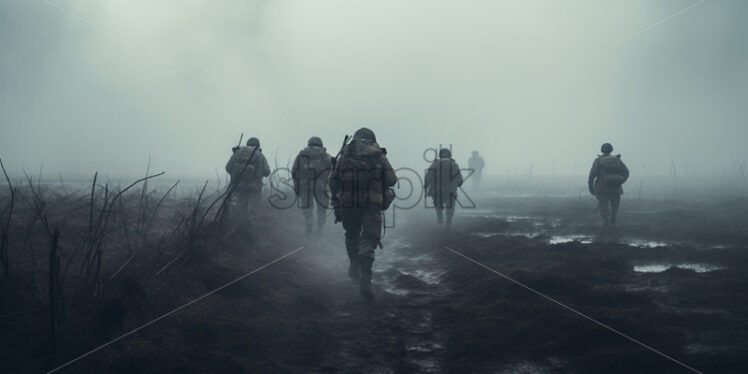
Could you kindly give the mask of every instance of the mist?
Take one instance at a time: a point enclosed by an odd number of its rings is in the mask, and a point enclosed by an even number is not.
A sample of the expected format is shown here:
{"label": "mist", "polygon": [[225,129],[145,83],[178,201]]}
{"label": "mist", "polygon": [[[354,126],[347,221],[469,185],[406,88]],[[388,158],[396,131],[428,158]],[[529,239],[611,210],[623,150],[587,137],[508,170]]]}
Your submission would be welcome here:
{"label": "mist", "polygon": [[12,175],[44,167],[45,173],[90,176],[95,170],[116,176],[142,175],[150,157],[152,170],[164,170],[172,177],[214,178],[222,169],[241,133],[259,138],[271,164],[285,165],[312,136],[321,136],[331,154],[336,154],[344,136],[364,125],[373,129],[395,167],[425,168],[424,149],[451,144],[456,160],[464,165],[471,150],[479,150],[487,161],[486,174],[519,174],[531,167],[539,175],[585,175],[602,142],[611,142],[636,175],[668,175],[675,164],[681,173],[707,177],[729,173],[733,163],[746,160],[748,73],[748,26],[742,19],[748,5],[739,1],[576,1],[372,2],[358,1],[292,2],[186,1],[4,1],[0,2],[0,155]]}
{"label": "mist", "polygon": [[[743,373],[748,365],[748,147],[748,35],[748,2],[735,0],[480,0],[470,1],[256,0],[0,0],[0,339],[0,372],[443,373],[669,373],[696,372]],[[310,136],[321,137],[331,156],[361,127],[373,129],[382,153],[365,130],[339,157],[330,158]],[[252,137],[260,138],[262,158],[254,145],[237,149]],[[477,162],[467,165],[471,151],[479,151],[486,163]],[[432,162],[445,146],[459,166],[445,155]]]}

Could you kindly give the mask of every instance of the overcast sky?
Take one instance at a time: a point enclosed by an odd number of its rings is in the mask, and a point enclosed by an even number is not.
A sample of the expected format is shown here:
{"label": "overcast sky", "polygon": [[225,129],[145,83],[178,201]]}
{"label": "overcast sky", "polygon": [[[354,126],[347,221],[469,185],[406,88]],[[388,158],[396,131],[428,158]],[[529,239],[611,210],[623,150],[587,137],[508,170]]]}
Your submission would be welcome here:
{"label": "overcast sky", "polygon": [[12,172],[44,170],[55,175],[88,175],[97,170],[110,175],[142,174],[150,154],[153,170],[165,170],[173,176],[215,176],[214,169],[221,171],[241,133],[259,137],[272,164],[276,148],[282,165],[314,135],[320,135],[334,155],[344,136],[364,125],[374,130],[395,166],[426,167],[421,156],[425,148],[452,143],[456,160],[464,165],[471,150],[478,150],[486,157],[488,174],[522,173],[532,164],[538,174],[585,174],[603,141],[611,141],[635,174],[668,174],[672,159],[683,173],[722,173],[734,160],[747,160],[748,118],[748,3],[740,0],[544,1],[333,1],[119,0],[0,0],[0,157]]}

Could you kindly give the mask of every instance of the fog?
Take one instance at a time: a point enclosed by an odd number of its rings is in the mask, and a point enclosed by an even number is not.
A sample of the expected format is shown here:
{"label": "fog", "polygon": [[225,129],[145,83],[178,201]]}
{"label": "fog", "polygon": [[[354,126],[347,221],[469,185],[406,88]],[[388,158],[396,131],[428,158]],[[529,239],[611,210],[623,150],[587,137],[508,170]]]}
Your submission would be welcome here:
{"label": "fog", "polygon": [[142,174],[150,157],[152,170],[165,170],[170,176],[215,178],[216,168],[220,174],[241,133],[259,138],[272,166],[276,152],[281,166],[316,134],[335,155],[344,136],[363,126],[372,127],[394,166],[425,167],[422,155],[426,148],[451,143],[456,160],[464,165],[471,150],[479,150],[487,160],[487,174],[521,174],[531,167],[537,174],[578,175],[586,173],[602,142],[611,142],[636,175],[668,175],[674,163],[681,173],[708,176],[730,174],[734,163],[748,159],[745,141],[748,137],[748,24],[744,19],[748,5],[740,1],[445,1],[164,1],[0,0],[0,156],[11,173],[43,169],[48,173],[76,176],[99,172],[121,176]]}

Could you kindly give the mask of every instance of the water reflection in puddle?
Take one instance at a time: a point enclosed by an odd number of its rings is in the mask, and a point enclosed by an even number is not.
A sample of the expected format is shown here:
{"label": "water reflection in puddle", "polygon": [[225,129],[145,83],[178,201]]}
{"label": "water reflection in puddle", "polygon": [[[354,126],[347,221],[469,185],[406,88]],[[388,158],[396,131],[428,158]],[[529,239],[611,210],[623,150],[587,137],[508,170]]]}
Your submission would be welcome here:
{"label": "water reflection in puddle", "polygon": [[501,217],[492,210],[476,209],[470,209],[468,210],[463,210],[456,213],[457,216],[472,217],[493,218],[497,218]]}
{"label": "water reflection in puddle", "polygon": [[686,270],[691,270],[697,273],[704,273],[724,269],[724,268],[719,266],[708,264],[688,263],[683,264],[652,264],[638,265],[634,266],[634,272],[651,273],[658,273],[663,272],[673,267]]}
{"label": "water reflection in puddle", "polygon": [[652,248],[667,247],[669,244],[665,242],[647,240],[637,239],[626,239],[622,243],[630,246],[640,248]]}
{"label": "water reflection in puddle", "polygon": [[580,235],[555,235],[550,238],[548,242],[550,245],[569,243],[574,242],[578,242],[582,244],[589,244],[594,243],[592,239],[586,236]]}
{"label": "water reflection in puddle", "polygon": [[387,293],[398,296],[405,296],[409,295],[409,291],[392,286],[391,283],[387,282],[387,283],[382,285],[382,289]]}
{"label": "water reflection in puddle", "polygon": [[531,221],[535,224],[542,224],[537,217],[514,215],[499,214],[491,210],[474,209],[462,211],[457,213],[458,216],[470,217],[475,218],[483,218],[500,219],[505,221],[509,223],[521,222],[526,221]]}
{"label": "water reflection in puddle", "polygon": [[503,236],[507,234],[503,233],[485,232],[484,232],[478,232],[472,234],[474,235],[481,238],[489,238],[497,236]]}
{"label": "water reflection in puddle", "polygon": [[535,238],[541,235],[540,233],[533,233],[511,232],[510,233],[504,232],[477,232],[472,234],[480,238],[488,238],[500,236],[505,237],[509,237],[516,236],[528,238],[530,239]]}
{"label": "water reflection in puddle", "polygon": [[515,222],[529,220],[533,220],[533,218],[532,217],[524,216],[504,216],[506,217],[502,217],[508,222]]}
{"label": "water reflection in puddle", "polygon": [[[562,235],[551,235],[547,242],[550,245],[562,244],[576,242],[583,244],[591,244],[597,242],[593,236],[580,234],[564,234]],[[518,236],[532,239],[547,235],[544,231],[538,231],[536,232],[475,232],[471,234],[483,239],[495,237],[507,237]],[[618,243],[637,248],[647,248],[651,249],[671,246],[676,244],[661,241],[625,238],[618,241]]]}
{"label": "water reflection in puddle", "polygon": [[430,285],[434,285],[439,284],[441,278],[442,272],[437,271],[429,270],[418,269],[413,272],[401,271],[402,274],[409,275],[414,277],[425,283]]}

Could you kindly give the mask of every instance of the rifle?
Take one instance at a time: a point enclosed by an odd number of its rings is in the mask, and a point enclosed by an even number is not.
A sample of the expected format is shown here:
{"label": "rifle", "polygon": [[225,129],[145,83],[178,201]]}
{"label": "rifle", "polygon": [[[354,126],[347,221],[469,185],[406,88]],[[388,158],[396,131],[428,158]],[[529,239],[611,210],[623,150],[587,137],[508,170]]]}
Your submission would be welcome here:
{"label": "rifle", "polygon": [[240,136],[239,142],[238,142],[237,146],[233,147],[232,148],[232,152],[236,152],[241,146],[241,144],[243,137],[243,131]]}
{"label": "rifle", "polygon": [[[342,222],[342,213],[340,204],[338,200],[339,199],[337,190],[339,186],[331,186],[330,190],[332,198],[332,202],[333,210],[335,218],[334,223]],[[336,156],[332,158],[332,171],[331,176],[337,176],[338,164],[337,162],[342,153],[350,138],[350,135],[345,135],[343,143],[339,151]],[[334,180],[332,184],[335,184]]]}
{"label": "rifle", "polygon": [[344,148],[347,144],[350,137],[349,135],[345,135],[343,143],[338,153],[332,159],[333,170],[335,170],[337,165],[337,161],[344,149]]}

